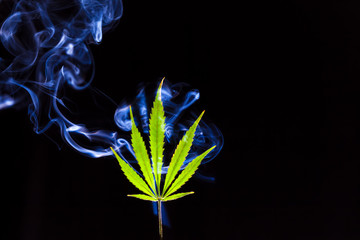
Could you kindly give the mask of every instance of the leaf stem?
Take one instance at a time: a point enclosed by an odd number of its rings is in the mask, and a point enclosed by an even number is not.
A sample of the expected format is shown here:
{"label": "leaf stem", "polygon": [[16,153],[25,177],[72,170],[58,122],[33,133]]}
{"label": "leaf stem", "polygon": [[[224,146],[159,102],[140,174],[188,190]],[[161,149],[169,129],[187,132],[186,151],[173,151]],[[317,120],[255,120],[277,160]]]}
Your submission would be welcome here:
{"label": "leaf stem", "polygon": [[160,240],[163,240],[163,233],[162,218],[162,210],[161,201],[162,203],[161,199],[158,199],[158,212],[159,226],[159,230]]}

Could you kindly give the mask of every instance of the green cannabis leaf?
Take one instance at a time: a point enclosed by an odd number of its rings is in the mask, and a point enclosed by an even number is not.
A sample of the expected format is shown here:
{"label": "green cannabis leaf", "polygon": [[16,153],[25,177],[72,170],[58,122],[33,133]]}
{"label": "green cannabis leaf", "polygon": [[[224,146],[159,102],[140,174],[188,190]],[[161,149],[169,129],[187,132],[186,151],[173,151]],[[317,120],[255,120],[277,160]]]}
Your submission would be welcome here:
{"label": "green cannabis leaf", "polygon": [[159,230],[160,238],[163,239],[161,208],[162,202],[166,201],[175,200],[195,192],[174,193],[179,189],[189,180],[198,168],[205,156],[217,146],[214,146],[192,160],[184,169],[180,174],[179,172],[191,148],[195,134],[196,129],[204,113],[204,111],[183,136],[178,145],[171,159],[165,179],[163,188],[161,189],[163,159],[165,128],[165,115],[161,97],[161,90],[164,78],[160,84],[151,110],[149,124],[149,137],[151,157],[151,163],[145,143],[138,128],[136,127],[131,107],[130,108],[130,114],[132,126],[131,139],[132,146],[138,163],[144,179],[140,176],[128,162],[120,157],[111,147],[111,149],[116,157],[123,172],[129,181],[144,194],[130,194],[127,196],[159,203],[158,204]]}

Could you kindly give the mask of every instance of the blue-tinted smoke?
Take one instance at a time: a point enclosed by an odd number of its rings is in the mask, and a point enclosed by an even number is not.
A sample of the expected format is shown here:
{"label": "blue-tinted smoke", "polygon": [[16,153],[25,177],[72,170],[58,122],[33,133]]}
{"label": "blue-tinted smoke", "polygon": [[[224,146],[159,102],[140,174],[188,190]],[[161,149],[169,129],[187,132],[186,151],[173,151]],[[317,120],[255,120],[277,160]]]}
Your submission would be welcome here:
{"label": "blue-tinted smoke", "polygon": [[[110,145],[121,154],[134,155],[128,141],[120,137],[118,131],[109,131],[100,126],[95,129],[89,129],[87,123],[77,123],[69,118],[67,100],[68,90],[81,91],[88,88],[94,77],[94,61],[88,45],[101,43],[104,32],[112,28],[121,17],[123,8],[121,0],[46,0],[40,1],[21,0],[6,2],[13,7],[11,13],[7,16],[1,16],[0,40],[2,44],[0,51],[0,110],[12,107],[27,107],[30,120],[33,124],[36,133],[43,133],[56,124],[59,128],[61,135],[65,142],[79,152],[90,157],[97,158],[112,155]],[[185,97],[179,101],[174,101],[179,91],[179,85],[172,85],[168,83],[164,86],[162,95],[167,119],[166,139],[170,143],[176,143],[194,119],[181,119],[182,113],[199,98],[199,91],[193,90],[182,93]],[[216,144],[219,147],[208,156],[207,161],[216,156],[222,147],[222,135],[214,125],[208,125],[202,120],[196,134],[195,141],[187,162],[208,148]],[[133,104],[137,106],[138,121],[144,133],[148,133],[149,99],[154,96],[146,96],[145,89],[141,89]],[[130,131],[131,125],[129,119],[128,106],[122,105],[115,110],[115,123],[123,131]],[[78,139],[85,139],[90,142],[100,143],[95,146],[84,144]]]}
{"label": "blue-tinted smoke", "polygon": [[[4,48],[10,56],[6,59],[1,59],[0,70],[0,109],[19,106],[27,105],[30,119],[34,126],[35,133],[42,133],[55,124],[60,128],[60,132],[64,140],[76,150],[88,156],[96,158],[111,155],[109,148],[101,147],[90,148],[82,146],[74,140],[75,135],[82,135],[90,141],[102,142],[103,146],[107,145],[117,148],[129,148],[129,144],[125,140],[118,138],[116,133],[102,130],[89,131],[84,124],[78,124],[71,121],[63,114],[63,109],[67,108],[64,102],[64,89],[69,88],[79,91],[88,87],[92,82],[94,75],[93,59],[88,44],[100,42],[104,31],[110,28],[122,16],[122,2],[118,0],[69,0],[65,1],[57,0],[31,1],[27,0],[22,0],[14,3],[12,12],[2,23],[0,31],[0,39]],[[44,119],[43,115],[47,115]]]}

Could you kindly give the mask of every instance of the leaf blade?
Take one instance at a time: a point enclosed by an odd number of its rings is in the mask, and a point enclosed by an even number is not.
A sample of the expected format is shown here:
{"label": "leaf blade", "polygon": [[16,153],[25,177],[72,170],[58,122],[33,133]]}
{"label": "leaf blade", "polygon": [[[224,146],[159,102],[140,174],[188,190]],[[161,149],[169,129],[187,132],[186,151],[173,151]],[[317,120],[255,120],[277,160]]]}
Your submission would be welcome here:
{"label": "leaf blade", "polygon": [[122,171],[123,171],[124,174],[131,183],[141,191],[148,195],[153,196],[155,196],[154,195],[149,187],[145,182],[128,163],[124,160],[111,148],[115,156],[118,161]]}
{"label": "leaf blade", "polygon": [[150,162],[150,159],[143,139],[140,132],[136,126],[134,119],[133,112],[132,114],[132,109],[130,106],[130,112],[132,127],[132,131],[131,135],[132,139],[132,146],[135,153],[135,156],[137,161],[144,176],[145,180],[149,185],[153,192],[155,192],[155,183]]}
{"label": "leaf blade", "polygon": [[150,148],[155,179],[158,194],[160,195],[161,171],[163,162],[162,161],[164,148],[165,128],[165,115],[163,105],[161,99],[161,89],[163,84],[164,78],[159,86],[153,105],[150,116],[149,123],[149,129],[150,137],[149,135],[150,144]]}
{"label": "leaf blade", "polygon": [[178,173],[188,154],[191,148],[191,146],[193,142],[196,130],[197,127],[204,113],[204,110],[197,119],[184,135],[182,139],[180,141],[172,157],[171,161],[169,165],[168,171],[166,175],[165,180],[163,191],[163,193],[165,193],[175,178],[176,174]]}
{"label": "leaf blade", "polygon": [[192,176],[198,168],[201,162],[208,153],[213,150],[216,146],[214,146],[212,147],[197,157],[189,163],[177,178],[171,186],[168,191],[165,195],[165,197],[167,197],[176,191],[188,181]]}
{"label": "leaf blade", "polygon": [[192,192],[187,192],[179,193],[168,196],[162,199],[164,200],[161,201],[170,201],[178,199],[191,194],[194,194],[194,192],[190,191]]}
{"label": "leaf blade", "polygon": [[126,196],[131,197],[138,198],[138,199],[150,201],[155,202],[157,201],[157,199],[153,197],[147,195],[141,194],[129,194]]}

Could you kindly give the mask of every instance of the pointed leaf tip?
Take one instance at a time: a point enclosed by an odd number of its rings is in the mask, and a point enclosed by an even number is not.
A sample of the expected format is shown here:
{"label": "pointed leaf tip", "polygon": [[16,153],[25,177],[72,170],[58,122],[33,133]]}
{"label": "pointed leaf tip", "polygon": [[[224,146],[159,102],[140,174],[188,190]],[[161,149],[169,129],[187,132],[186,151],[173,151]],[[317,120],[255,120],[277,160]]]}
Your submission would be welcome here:
{"label": "pointed leaf tip", "polygon": [[131,121],[131,122],[135,122],[134,119],[134,117],[131,105],[129,106],[129,110]]}
{"label": "pointed leaf tip", "polygon": [[165,76],[161,81],[158,88],[156,95],[156,99],[160,100],[161,102],[161,92],[163,85],[163,83],[165,79]]}
{"label": "pointed leaf tip", "polygon": [[204,109],[197,119],[196,122],[199,123],[203,116],[205,112],[205,111]]}

